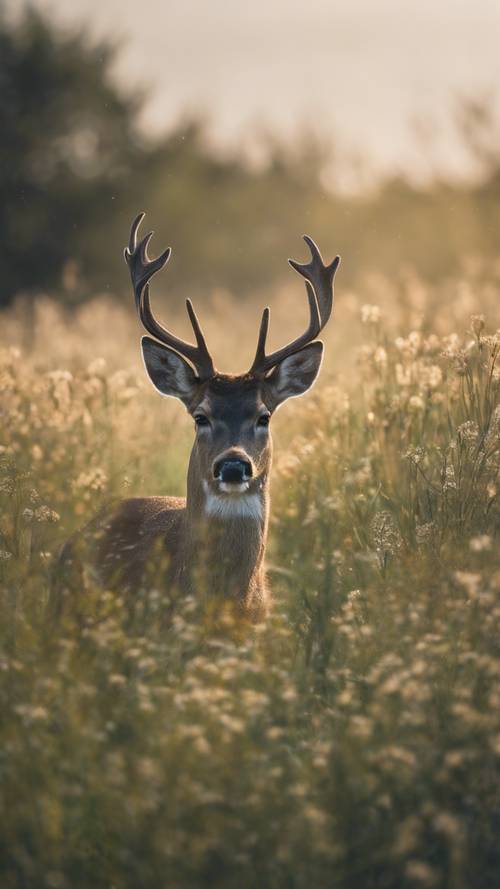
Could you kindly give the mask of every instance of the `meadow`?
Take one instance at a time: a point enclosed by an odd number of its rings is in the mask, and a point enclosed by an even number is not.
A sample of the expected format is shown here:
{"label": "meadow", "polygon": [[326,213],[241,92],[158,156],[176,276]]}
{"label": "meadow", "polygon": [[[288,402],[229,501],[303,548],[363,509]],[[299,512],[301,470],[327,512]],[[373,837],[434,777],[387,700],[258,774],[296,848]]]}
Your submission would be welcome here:
{"label": "meadow", "polygon": [[[156,576],[133,599],[96,588],[91,572],[57,622],[47,606],[55,559],[62,541],[113,496],[183,492],[192,424],[180,405],[156,397],[139,363],[139,324],[127,308],[98,297],[70,315],[41,298],[27,328],[21,303],[2,315],[0,331],[0,823],[0,884],[7,889],[109,887],[338,887],[342,889],[493,889],[500,885],[500,565],[498,561],[500,440],[499,330],[500,268],[475,261],[439,285],[428,286],[411,274],[367,279],[356,292],[343,289],[341,275],[321,379],[311,393],[286,405],[273,420],[275,449],[268,562],[274,597],[271,616],[263,626],[236,626],[221,608],[204,608],[197,599],[178,601],[167,627],[161,617],[171,598]],[[258,316],[253,300],[238,305],[226,292],[214,292],[201,312],[222,369],[242,370],[241,350],[254,349]],[[272,293],[273,331],[282,340],[301,326],[290,303],[305,311],[296,280],[289,291]]]}

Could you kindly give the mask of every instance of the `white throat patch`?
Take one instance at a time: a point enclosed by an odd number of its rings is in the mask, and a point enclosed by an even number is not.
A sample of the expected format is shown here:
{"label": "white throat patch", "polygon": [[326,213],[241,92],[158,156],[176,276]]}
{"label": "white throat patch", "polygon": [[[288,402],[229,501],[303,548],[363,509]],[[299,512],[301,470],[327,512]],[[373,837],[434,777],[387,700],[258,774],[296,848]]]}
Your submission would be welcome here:
{"label": "white throat patch", "polygon": [[[246,518],[259,521],[262,517],[262,505],[260,495],[256,493],[252,493],[246,494],[242,492],[232,494],[218,494],[211,491],[207,482],[203,479],[203,485],[205,496],[205,514],[223,519],[240,518]],[[243,483],[241,486],[243,492],[248,488],[248,483]]]}

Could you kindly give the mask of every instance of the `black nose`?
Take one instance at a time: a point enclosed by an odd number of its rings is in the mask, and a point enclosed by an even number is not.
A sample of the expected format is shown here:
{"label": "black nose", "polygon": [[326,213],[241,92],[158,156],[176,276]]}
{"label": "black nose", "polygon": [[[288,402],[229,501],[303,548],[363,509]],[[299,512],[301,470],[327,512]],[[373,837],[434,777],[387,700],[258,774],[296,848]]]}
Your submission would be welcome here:
{"label": "black nose", "polygon": [[235,483],[241,483],[252,476],[252,467],[249,461],[241,459],[234,459],[223,458],[215,463],[214,468],[214,477],[222,482]]}

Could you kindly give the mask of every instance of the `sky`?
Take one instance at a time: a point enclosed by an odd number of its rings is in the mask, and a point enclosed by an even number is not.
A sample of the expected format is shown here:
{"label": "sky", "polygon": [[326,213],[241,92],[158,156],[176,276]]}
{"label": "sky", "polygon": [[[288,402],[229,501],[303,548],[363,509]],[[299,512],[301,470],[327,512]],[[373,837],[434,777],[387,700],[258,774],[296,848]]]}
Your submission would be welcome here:
{"label": "sky", "polygon": [[[333,144],[351,178],[375,171],[392,172],[411,171],[419,175],[445,170],[458,174],[467,169],[468,158],[452,124],[459,98],[492,95],[499,102],[495,88],[500,85],[500,1],[492,0],[302,0],[122,0],[35,0],[34,5],[50,11],[56,20],[66,25],[85,22],[96,36],[112,35],[123,43],[115,72],[120,82],[150,90],[143,123],[151,131],[171,128],[185,111],[199,111],[209,118],[211,138],[222,149],[243,145],[250,153],[257,154],[258,134],[268,130],[287,140],[302,131],[317,133]],[[6,0],[13,12],[21,9],[22,0]],[[370,158],[368,165],[358,164],[358,158]]]}

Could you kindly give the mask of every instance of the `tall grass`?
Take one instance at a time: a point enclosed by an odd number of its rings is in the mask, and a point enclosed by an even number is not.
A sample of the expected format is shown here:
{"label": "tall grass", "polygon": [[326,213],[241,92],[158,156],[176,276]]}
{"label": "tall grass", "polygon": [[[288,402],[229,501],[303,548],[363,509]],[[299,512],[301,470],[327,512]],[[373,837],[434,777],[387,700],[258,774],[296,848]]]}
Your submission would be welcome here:
{"label": "tall grass", "polygon": [[[404,322],[414,321],[413,330],[386,322],[377,306],[346,299],[345,312],[363,317],[350,339],[361,343],[354,363],[351,345],[308,397],[291,403],[277,415],[272,520],[268,559],[274,594],[273,614],[265,626],[247,629],[201,611],[197,600],[180,601],[167,628],[161,618],[166,596],[159,577],[136,595],[133,611],[125,597],[95,588],[90,574],[58,625],[46,615],[52,561],[60,541],[111,496],[133,493],[182,493],[191,432],[179,406],[159,402],[147,389],[138,365],[119,367],[117,317],[110,308],[108,363],[89,353],[90,315],[84,339],[76,323],[63,334],[53,318],[29,352],[5,347],[1,357],[2,404],[0,557],[2,654],[0,665],[1,885],[7,887],[257,887],[433,887],[493,889],[499,885],[500,771],[500,566],[498,561],[500,437],[499,338],[478,314],[468,320],[433,290],[423,295],[414,288]],[[478,307],[473,288],[464,281],[466,312]],[[65,348],[63,368],[53,367]],[[445,320],[454,315],[457,333]]]}

